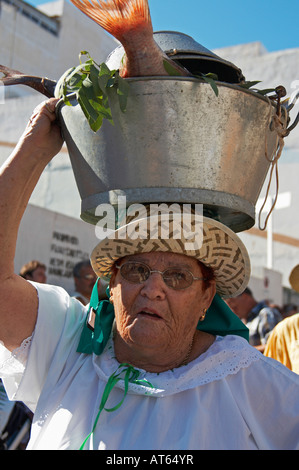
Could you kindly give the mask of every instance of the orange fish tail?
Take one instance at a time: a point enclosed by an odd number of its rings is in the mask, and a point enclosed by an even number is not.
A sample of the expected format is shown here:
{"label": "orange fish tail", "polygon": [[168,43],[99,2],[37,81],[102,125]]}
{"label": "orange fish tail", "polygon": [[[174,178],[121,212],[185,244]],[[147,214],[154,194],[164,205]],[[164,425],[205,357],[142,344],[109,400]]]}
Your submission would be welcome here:
{"label": "orange fish tail", "polygon": [[147,0],[71,0],[73,4],[122,43],[126,38],[128,33],[144,30],[148,30],[152,32],[152,26],[149,8]]}
{"label": "orange fish tail", "polygon": [[[125,52],[124,57],[119,69],[120,76],[124,77],[141,76],[168,75],[164,65],[165,55],[155,41],[153,35],[153,28],[149,9],[148,0],[70,0],[73,4],[102,27],[109,33],[119,40],[123,46]],[[184,75],[184,72],[179,71],[178,75]],[[174,63],[175,68],[179,67]]]}

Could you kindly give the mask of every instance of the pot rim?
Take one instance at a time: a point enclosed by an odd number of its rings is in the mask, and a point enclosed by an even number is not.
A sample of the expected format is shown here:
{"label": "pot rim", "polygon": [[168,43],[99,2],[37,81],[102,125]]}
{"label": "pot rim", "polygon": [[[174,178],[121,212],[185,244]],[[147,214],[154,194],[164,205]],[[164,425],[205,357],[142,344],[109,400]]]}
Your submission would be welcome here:
{"label": "pot rim", "polygon": [[[139,77],[130,77],[123,79],[131,83],[138,82],[146,82],[150,81],[154,82],[163,81],[170,81],[192,82],[200,84],[198,85],[211,86],[205,80],[198,77],[172,76],[143,76]],[[237,91],[242,92],[248,95],[259,99],[275,107],[276,107],[275,102],[271,101],[267,96],[260,94],[256,91],[249,89],[244,88],[239,84],[232,84],[225,82],[214,80],[217,86],[231,89]],[[64,103],[61,97],[56,106],[56,109]],[[66,96],[71,97],[76,96],[76,92],[73,92]],[[282,106],[284,108],[283,103]]]}

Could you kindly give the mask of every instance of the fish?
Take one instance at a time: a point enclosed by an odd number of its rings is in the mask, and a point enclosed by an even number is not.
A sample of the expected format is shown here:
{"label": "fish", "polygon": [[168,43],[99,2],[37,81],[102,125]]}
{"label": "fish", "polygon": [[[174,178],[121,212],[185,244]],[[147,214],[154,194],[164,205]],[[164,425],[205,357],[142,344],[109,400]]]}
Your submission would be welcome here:
{"label": "fish", "polygon": [[123,46],[125,53],[121,62],[119,70],[119,74],[122,78],[146,76],[187,76],[191,75],[186,69],[178,64],[170,58],[165,53],[154,40],[153,29],[148,0],[71,0],[72,3],[80,10],[118,40]]}
{"label": "fish", "polygon": [[3,65],[0,65],[0,72],[3,73],[4,77],[0,77],[0,83],[6,86],[11,85],[17,85],[19,84],[28,86],[43,94],[49,98],[54,97],[54,93],[56,85],[56,81],[46,78],[35,76],[25,74],[17,70],[11,69]]}

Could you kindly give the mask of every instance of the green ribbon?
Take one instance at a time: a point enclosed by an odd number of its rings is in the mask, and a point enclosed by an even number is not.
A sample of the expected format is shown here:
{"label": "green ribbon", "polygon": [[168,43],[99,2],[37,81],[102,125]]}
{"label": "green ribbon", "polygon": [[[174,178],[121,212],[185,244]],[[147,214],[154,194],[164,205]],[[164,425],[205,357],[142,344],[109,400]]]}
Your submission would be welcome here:
{"label": "green ribbon", "polygon": [[[84,440],[79,449],[79,450],[83,450],[87,442],[93,434],[97,425],[101,412],[104,410],[108,412],[112,412],[118,409],[123,403],[128,392],[129,387],[129,383],[132,383],[140,385],[147,385],[153,388],[153,386],[150,382],[145,379],[138,380],[140,373],[139,371],[129,364],[125,363],[121,363],[118,368],[109,378],[105,387],[100,404],[98,413],[95,420],[92,430]],[[115,386],[120,380],[124,380],[124,396],[118,404],[111,408],[105,408],[106,403],[110,394],[112,390]],[[124,377],[121,376],[125,373]]]}
{"label": "green ribbon", "polygon": [[[110,336],[113,322],[114,320],[114,306],[107,300],[99,301],[98,290],[98,279],[95,284],[92,291],[89,307],[86,319],[80,339],[77,351],[82,353],[89,354],[95,353],[96,355],[100,355],[103,351]],[[87,320],[92,307],[96,315],[95,318],[94,330],[92,331],[87,325]],[[109,298],[109,288],[107,288],[107,294]]]}
{"label": "green ribbon", "polygon": [[[98,295],[97,281],[93,289],[86,321],[84,325],[77,350],[77,352],[88,354],[94,353],[99,356],[103,351],[111,334],[112,325],[114,320],[114,306],[107,300],[100,301]],[[230,335],[237,335],[242,337],[249,341],[249,330],[244,324],[231,310],[228,306],[218,294],[216,294],[209,309],[208,310],[204,321],[198,323],[197,329],[215,335],[223,336]],[[96,312],[95,323],[93,332],[87,325],[87,321],[91,307]],[[107,294],[109,298],[109,288],[107,288]]]}
{"label": "green ribbon", "polygon": [[216,294],[209,309],[208,310],[206,315],[204,321],[198,323],[197,329],[214,335],[224,336],[229,335],[235,335],[240,336],[249,341],[249,331],[245,324],[240,320],[238,316],[234,313],[232,311],[223,299],[217,294]]}

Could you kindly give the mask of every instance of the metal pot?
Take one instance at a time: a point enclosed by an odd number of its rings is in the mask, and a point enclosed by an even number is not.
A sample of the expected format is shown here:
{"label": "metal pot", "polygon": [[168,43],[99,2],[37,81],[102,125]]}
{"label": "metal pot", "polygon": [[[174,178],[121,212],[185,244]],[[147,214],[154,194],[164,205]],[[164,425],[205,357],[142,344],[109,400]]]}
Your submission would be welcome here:
{"label": "metal pot", "polygon": [[[60,102],[57,111],[67,145],[75,177],[82,201],[81,208],[81,219],[96,225],[98,218],[95,213],[98,205],[105,203],[117,205],[119,195],[126,196],[127,205],[134,203],[174,203],[203,204],[204,214],[217,219],[237,232],[248,229],[255,224],[255,206],[270,165],[265,156],[266,141],[269,159],[277,149],[277,134],[270,122],[276,111],[275,106],[269,105],[269,100],[254,92],[238,87],[244,80],[241,70],[233,64],[212,53],[189,36],[178,32],[163,31],[154,33],[155,41],[171,58],[187,68],[193,75],[213,73],[218,76],[219,97],[216,97],[209,84],[190,77],[153,77],[129,79],[131,91],[126,112],[121,114],[115,95],[110,94],[110,103],[115,126],[105,121],[97,133],[92,132],[74,96],[72,100],[74,107],[69,107]],[[28,76],[0,65],[5,77],[1,80],[6,85],[24,83],[49,96],[53,95],[56,83],[51,80]],[[111,53],[106,62],[110,69],[118,69],[124,52],[121,45]],[[282,107],[284,124],[288,121],[288,113],[297,100],[298,96],[286,107]],[[299,112],[295,121],[288,129],[288,133],[299,123]]]}
{"label": "metal pot", "polygon": [[[191,37],[180,32],[169,31],[154,32],[154,39],[161,49],[173,60],[183,66],[194,75],[212,73],[218,76],[219,81],[230,83],[239,83],[245,80],[241,70],[232,63],[223,59],[197,42]],[[111,54],[107,57],[106,63],[111,70],[118,70],[124,53],[124,49],[121,45],[113,50]]]}
{"label": "metal pot", "polygon": [[[255,222],[255,206],[270,165],[265,156],[265,142],[270,158],[277,148],[277,135],[271,124],[276,108],[264,97],[236,86],[217,82],[219,97],[215,95],[210,85],[192,78],[180,77],[151,77],[147,78],[129,79],[130,93],[126,112],[122,113],[119,109],[116,96],[111,93],[110,102],[115,125],[105,122],[97,133],[91,131],[80,107],[73,98],[73,107],[66,106],[61,102],[58,107],[58,113],[69,152],[75,177],[82,201],[81,218],[88,223],[97,224],[98,218],[95,214],[97,206],[104,203],[117,205],[119,196],[126,196],[127,205],[134,203],[196,203],[204,205],[204,213],[220,221],[237,232],[250,228]],[[287,112],[283,109],[283,120],[287,120]]]}

